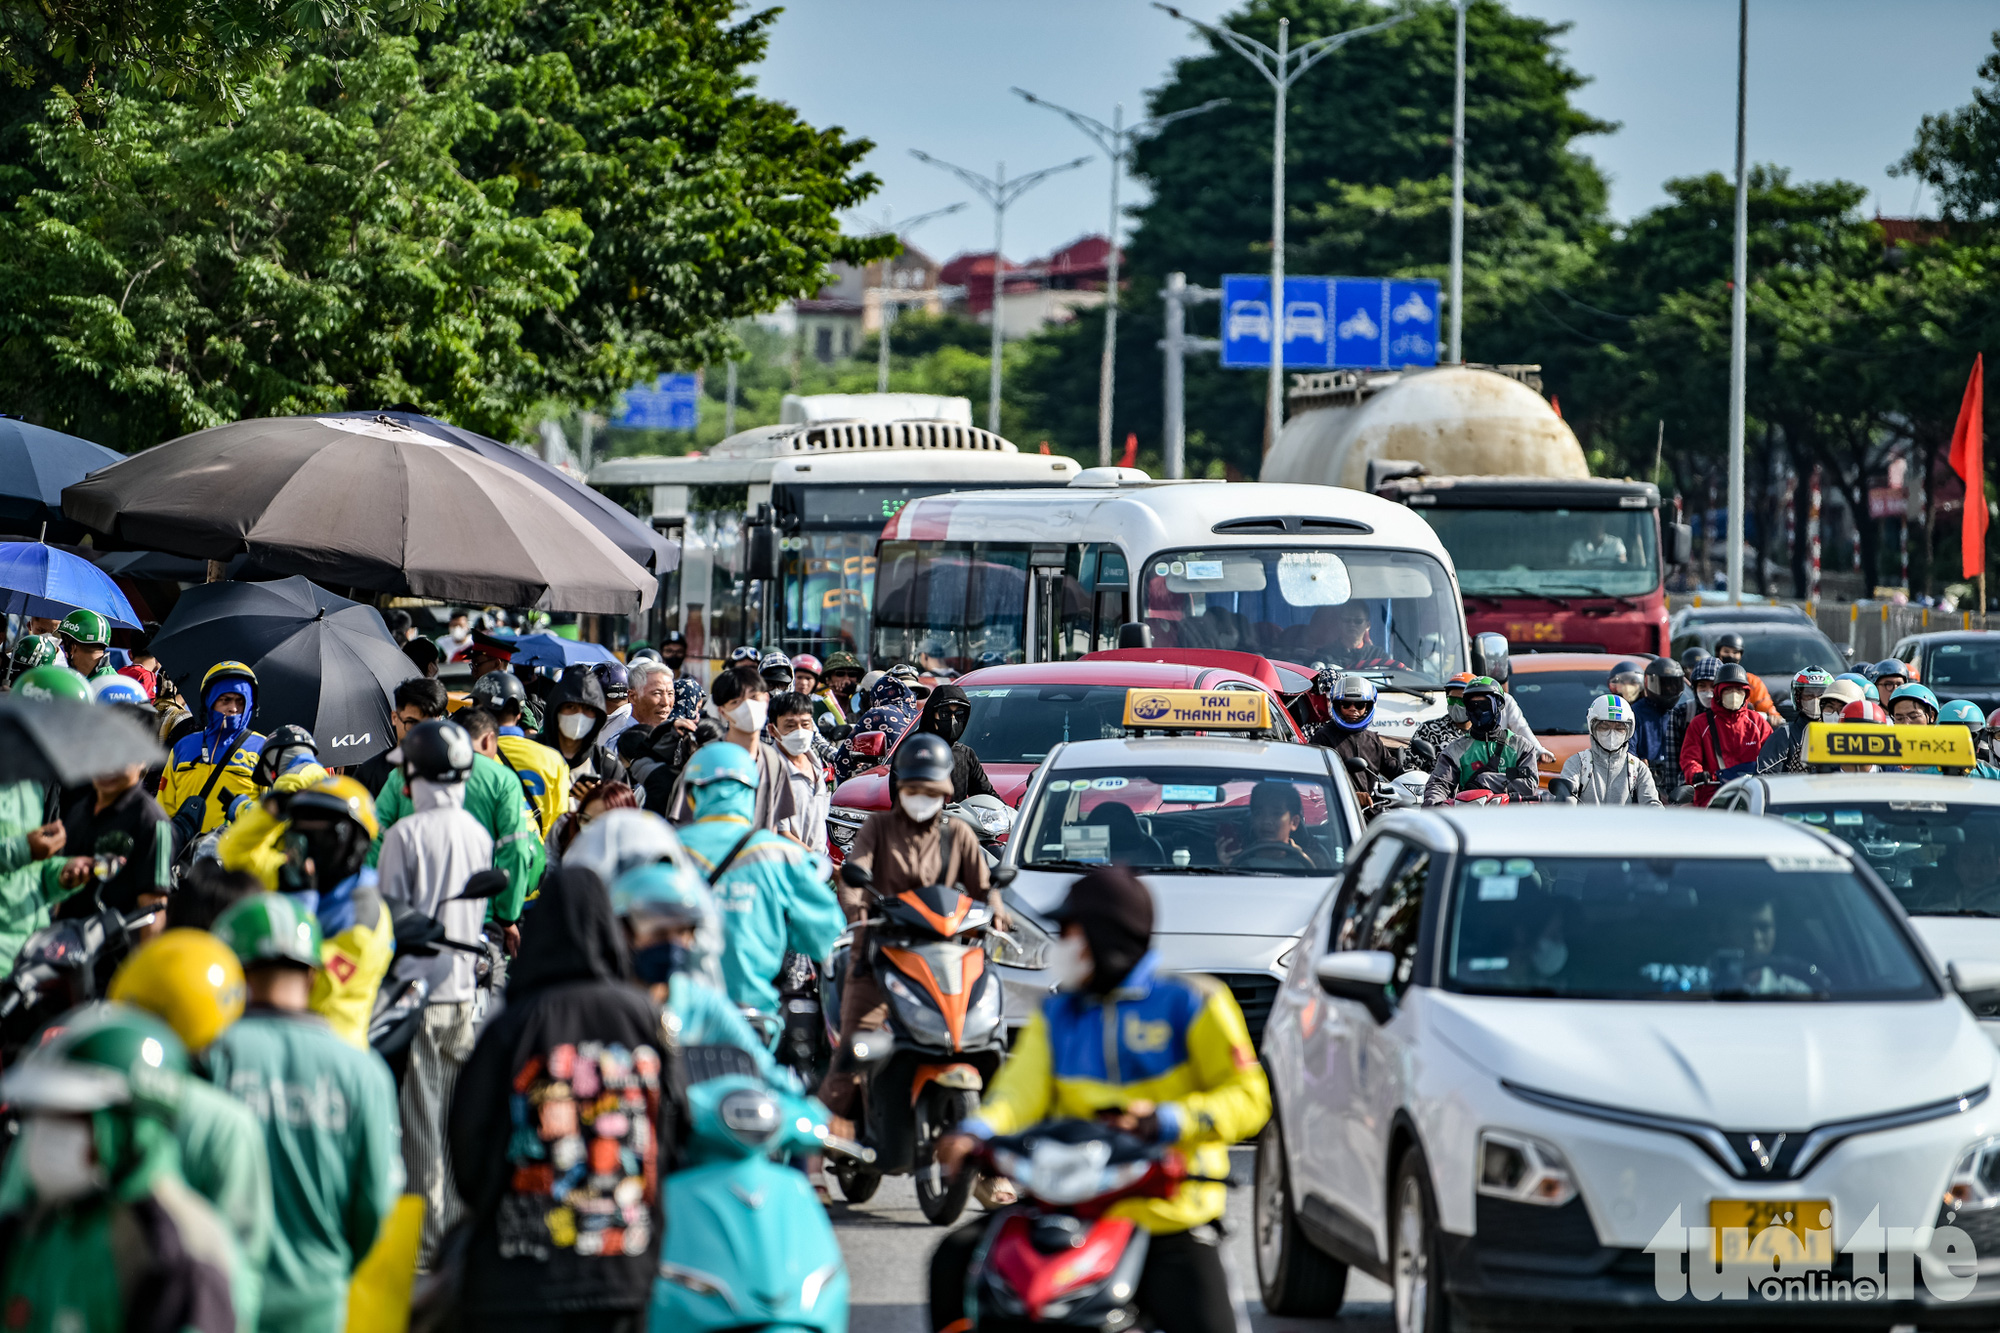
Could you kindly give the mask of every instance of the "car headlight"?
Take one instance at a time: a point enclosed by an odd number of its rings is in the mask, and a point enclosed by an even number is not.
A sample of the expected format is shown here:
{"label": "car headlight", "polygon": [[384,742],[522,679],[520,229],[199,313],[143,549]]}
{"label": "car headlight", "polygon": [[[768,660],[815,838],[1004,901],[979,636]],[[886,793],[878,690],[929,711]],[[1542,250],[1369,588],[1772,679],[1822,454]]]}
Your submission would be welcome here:
{"label": "car headlight", "polygon": [[1046,968],[1053,940],[1045,930],[1019,911],[1012,914],[1012,924],[1007,936],[1002,936],[997,930],[988,937],[993,941],[992,957],[995,963],[1018,968],[1038,970]]}
{"label": "car headlight", "polygon": [[1485,1130],[1480,1133],[1478,1193],[1522,1203],[1559,1207],[1576,1197],[1577,1191],[1574,1174],[1562,1154],[1555,1148],[1536,1139],[1497,1130]]}
{"label": "car headlight", "polygon": [[827,830],[830,839],[845,853],[859,831],[867,813],[845,807],[830,807],[827,816]]}
{"label": "car headlight", "polygon": [[1954,1213],[1979,1212],[2000,1208],[2000,1138],[1988,1138],[1972,1145],[1962,1155],[1953,1171],[1944,1193],[1944,1207]]}

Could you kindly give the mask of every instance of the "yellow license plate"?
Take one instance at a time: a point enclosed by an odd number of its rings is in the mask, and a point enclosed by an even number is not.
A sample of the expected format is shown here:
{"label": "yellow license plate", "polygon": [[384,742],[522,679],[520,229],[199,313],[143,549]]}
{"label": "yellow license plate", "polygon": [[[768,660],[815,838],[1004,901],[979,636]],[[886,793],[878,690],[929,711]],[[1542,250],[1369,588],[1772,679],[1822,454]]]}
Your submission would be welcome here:
{"label": "yellow license plate", "polygon": [[[1833,1257],[1832,1209],[1829,1200],[1748,1200],[1720,1199],[1709,1202],[1709,1221],[1716,1234],[1716,1250],[1724,1261],[1743,1261],[1754,1255],[1773,1258],[1782,1252],[1785,1257],[1818,1265],[1831,1264]],[[1799,1250],[1791,1250],[1791,1242],[1776,1236],[1758,1239],[1772,1227],[1789,1233],[1798,1240]]]}

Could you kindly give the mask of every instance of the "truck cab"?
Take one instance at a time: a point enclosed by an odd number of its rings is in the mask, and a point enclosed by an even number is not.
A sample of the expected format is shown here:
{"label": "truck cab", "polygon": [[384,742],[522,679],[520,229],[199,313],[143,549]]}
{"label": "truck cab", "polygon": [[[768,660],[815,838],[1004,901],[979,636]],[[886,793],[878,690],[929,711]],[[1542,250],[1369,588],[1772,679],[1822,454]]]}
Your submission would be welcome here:
{"label": "truck cab", "polygon": [[1422,512],[1450,554],[1459,578],[1469,633],[1502,633],[1514,651],[1665,655],[1670,648],[1664,580],[1667,567],[1687,562],[1692,537],[1686,525],[1660,522],[1658,489],[1650,483],[1602,478],[1408,475],[1378,480],[1375,494]]}

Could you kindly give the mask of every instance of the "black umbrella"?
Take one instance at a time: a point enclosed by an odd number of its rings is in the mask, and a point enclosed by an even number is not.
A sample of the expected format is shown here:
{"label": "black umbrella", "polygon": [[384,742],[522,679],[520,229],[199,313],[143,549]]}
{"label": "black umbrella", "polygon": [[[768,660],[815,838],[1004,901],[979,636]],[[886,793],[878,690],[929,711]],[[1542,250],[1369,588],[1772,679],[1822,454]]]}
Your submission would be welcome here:
{"label": "black umbrella", "polygon": [[634,615],[652,605],[658,581],[553,493],[469,449],[440,440],[383,413],[372,416],[267,418],[242,421],[186,436],[135,455],[63,491],[65,514],[117,543],[221,561],[245,551],[263,568],[335,585],[453,602],[535,607],[546,610]]}
{"label": "black umbrella", "polygon": [[9,416],[0,416],[0,528],[26,534],[39,534],[44,523],[54,523],[54,536],[67,537],[74,525],[63,521],[60,494],[65,487],[81,480],[91,472],[121,461],[123,456],[106,447]]}
{"label": "black umbrella", "polygon": [[131,765],[151,766],[164,760],[164,751],[151,732],[122,708],[55,699],[34,699],[13,695],[0,697],[0,782],[28,781],[73,788]]}
{"label": "black umbrella", "polygon": [[355,765],[393,746],[389,725],[395,685],[421,673],[394,641],[377,609],[332,594],[301,577],[265,583],[216,583],[197,586],[185,592],[151,644],[164,669],[190,701],[199,697],[202,677],[219,661],[244,661],[257,675],[255,726],[264,733],[287,723],[305,727],[317,740],[322,764]]}

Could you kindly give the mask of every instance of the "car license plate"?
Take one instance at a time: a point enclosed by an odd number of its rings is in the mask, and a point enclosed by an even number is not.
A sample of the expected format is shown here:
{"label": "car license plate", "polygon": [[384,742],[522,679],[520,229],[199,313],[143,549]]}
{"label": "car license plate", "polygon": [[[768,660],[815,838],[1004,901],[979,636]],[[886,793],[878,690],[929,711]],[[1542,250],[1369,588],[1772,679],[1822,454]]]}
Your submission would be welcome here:
{"label": "car license plate", "polygon": [[1744,1261],[1753,1250],[1760,1255],[1772,1253],[1769,1240],[1759,1247],[1758,1236],[1769,1228],[1777,1227],[1795,1234],[1803,1248],[1805,1261],[1815,1265],[1831,1265],[1833,1258],[1832,1208],[1829,1200],[1752,1200],[1720,1199],[1709,1202],[1709,1220],[1716,1233],[1716,1248],[1723,1261]]}

